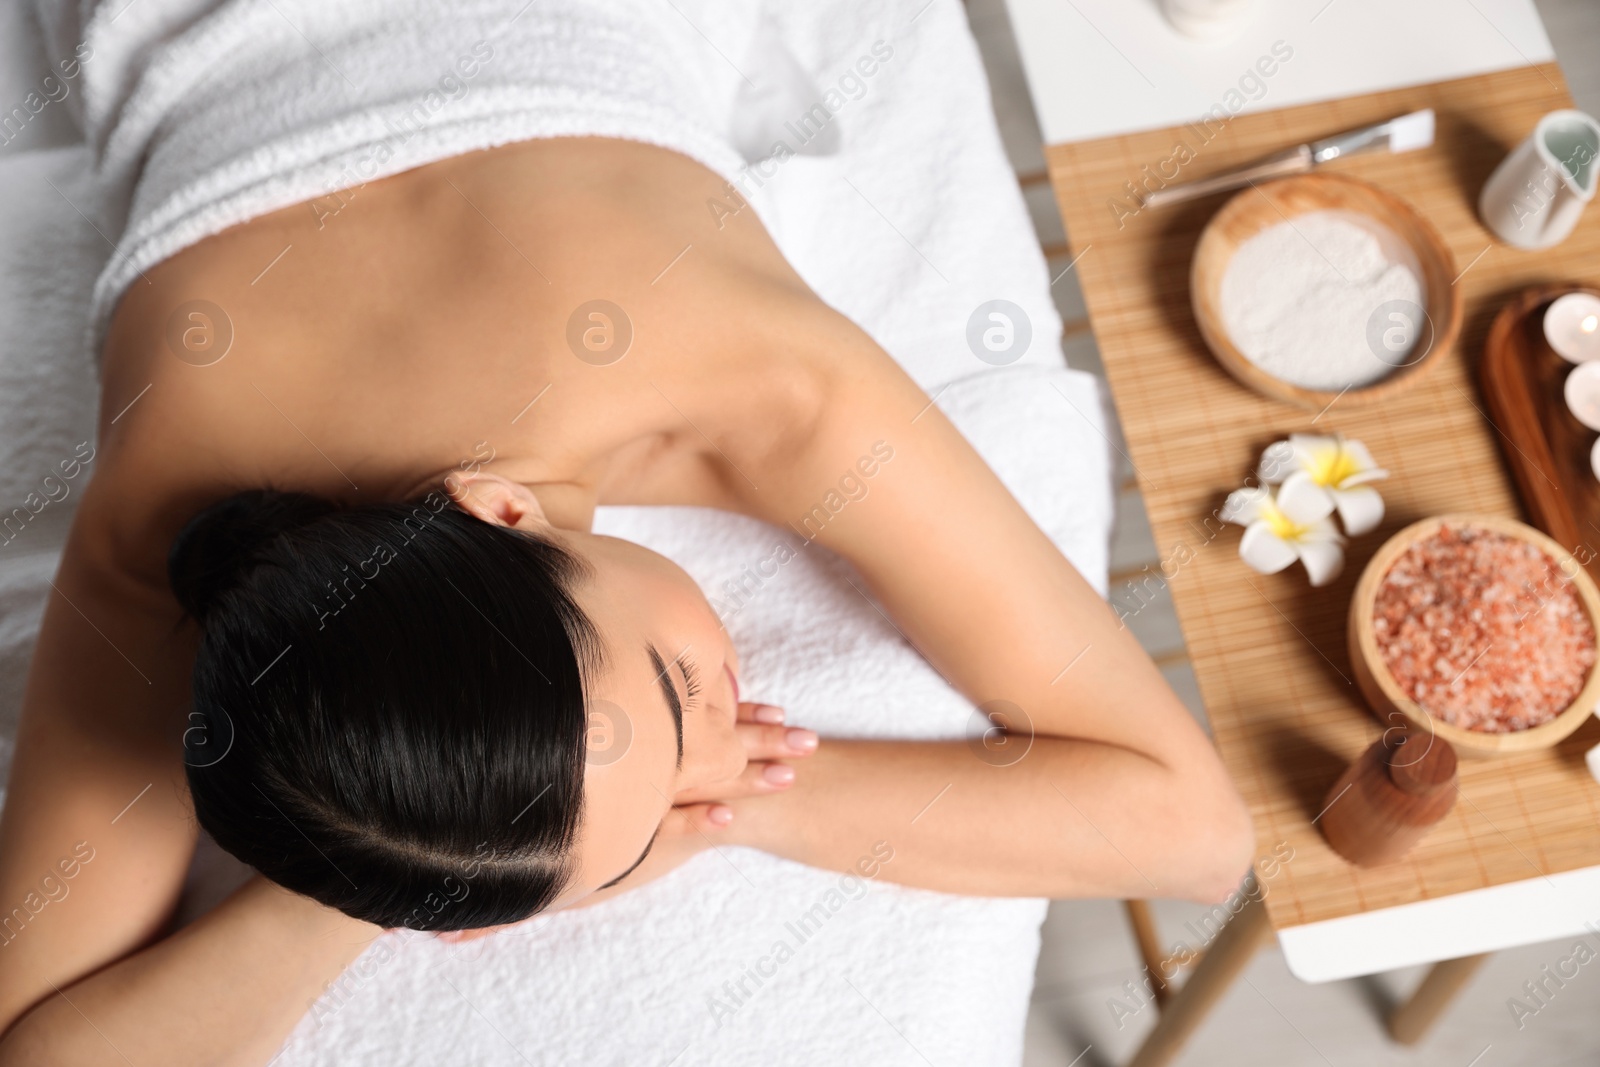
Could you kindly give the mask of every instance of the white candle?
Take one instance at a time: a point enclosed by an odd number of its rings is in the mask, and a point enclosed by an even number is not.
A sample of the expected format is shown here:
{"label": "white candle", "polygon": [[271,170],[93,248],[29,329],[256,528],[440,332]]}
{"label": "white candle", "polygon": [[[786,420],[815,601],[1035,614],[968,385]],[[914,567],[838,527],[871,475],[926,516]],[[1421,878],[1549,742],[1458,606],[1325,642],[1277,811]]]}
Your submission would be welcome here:
{"label": "white candle", "polygon": [[1587,293],[1569,293],[1559,298],[1550,305],[1543,318],[1543,330],[1547,341],[1560,356],[1572,363],[1581,363],[1600,358],[1600,299]]}
{"label": "white candle", "polygon": [[1571,413],[1586,427],[1600,432],[1600,362],[1587,362],[1579,365],[1569,372],[1564,383],[1564,399]]}

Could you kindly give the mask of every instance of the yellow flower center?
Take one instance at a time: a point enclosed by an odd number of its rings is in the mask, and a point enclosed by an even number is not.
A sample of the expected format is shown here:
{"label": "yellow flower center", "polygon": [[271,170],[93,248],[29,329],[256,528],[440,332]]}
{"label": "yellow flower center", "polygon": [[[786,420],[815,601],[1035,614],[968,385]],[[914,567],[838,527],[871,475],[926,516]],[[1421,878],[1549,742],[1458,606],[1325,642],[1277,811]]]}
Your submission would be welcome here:
{"label": "yellow flower center", "polygon": [[1264,502],[1260,512],[1260,518],[1266,522],[1274,535],[1285,541],[1291,542],[1299,540],[1306,534],[1308,528],[1295,522],[1287,516],[1273,502]]}
{"label": "yellow flower center", "polygon": [[1311,458],[1307,471],[1318,485],[1335,489],[1347,478],[1359,473],[1359,469],[1355,461],[1348,451],[1339,445],[1327,448],[1320,449]]}

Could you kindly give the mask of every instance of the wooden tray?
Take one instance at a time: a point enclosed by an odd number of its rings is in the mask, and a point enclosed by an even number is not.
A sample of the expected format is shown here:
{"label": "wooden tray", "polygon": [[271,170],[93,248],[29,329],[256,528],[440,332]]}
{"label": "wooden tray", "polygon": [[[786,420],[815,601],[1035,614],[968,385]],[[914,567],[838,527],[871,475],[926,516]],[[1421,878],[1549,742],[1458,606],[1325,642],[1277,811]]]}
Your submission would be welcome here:
{"label": "wooden tray", "polygon": [[1595,434],[1570,415],[1563,397],[1563,382],[1572,365],[1555,353],[1543,336],[1542,320],[1545,309],[1558,297],[1575,291],[1600,296],[1600,292],[1578,284],[1533,286],[1516,296],[1496,315],[1488,335],[1479,371],[1483,394],[1491,416],[1500,431],[1503,452],[1531,524],[1544,531],[1570,551],[1600,581],[1600,523],[1600,486],[1591,470],[1589,456]]}
{"label": "wooden tray", "polygon": [[[1340,172],[1387,188],[1426,214],[1458,262],[1463,315],[1459,340],[1418,383],[1375,406],[1346,407],[1343,399],[1315,413],[1259,395],[1231,378],[1208,352],[1190,311],[1189,266],[1200,234],[1222,197],[1128,215],[1126,183],[1198,136],[1186,126],[1048,147],[1047,158],[1113,395],[1163,567],[1140,578],[1164,583],[1173,598],[1218,749],[1254,816],[1259,858],[1281,858],[1260,868],[1270,922],[1279,929],[1600,865],[1600,786],[1585,769],[1584,751],[1600,741],[1600,721],[1592,718],[1557,747],[1502,758],[1461,761],[1456,806],[1399,863],[1357,868],[1330,849],[1318,831],[1328,791],[1347,766],[1382,733],[1351,677],[1346,628],[1348,601],[1361,569],[1388,536],[1419,518],[1458,511],[1519,517],[1516,485],[1502,455],[1509,450],[1480,399],[1478,367],[1489,326],[1507,300],[1532,287],[1582,282],[1600,291],[1600,210],[1588,210],[1570,237],[1556,248],[1526,253],[1498,243],[1477,219],[1477,195],[1491,172],[1548,111],[1573,105],[1554,63],[1233,117],[1203,145],[1182,176],[1200,178],[1248,163],[1287,146],[1432,106],[1439,130],[1433,147],[1403,154],[1374,153],[1339,162]],[[1389,511],[1379,529],[1349,542],[1345,574],[1329,586],[1312,590],[1299,567],[1271,576],[1256,575],[1238,559],[1238,529],[1219,522],[1215,511],[1256,465],[1266,445],[1293,432],[1340,433],[1362,440],[1392,474],[1380,487]]]}

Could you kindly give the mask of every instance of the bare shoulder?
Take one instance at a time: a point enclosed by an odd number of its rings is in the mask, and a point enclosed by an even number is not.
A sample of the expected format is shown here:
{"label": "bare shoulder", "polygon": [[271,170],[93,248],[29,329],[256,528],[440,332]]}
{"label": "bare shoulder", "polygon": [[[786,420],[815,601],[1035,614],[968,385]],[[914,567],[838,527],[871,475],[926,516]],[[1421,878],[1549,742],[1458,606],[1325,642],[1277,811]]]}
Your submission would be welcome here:
{"label": "bare shoulder", "polygon": [[743,412],[736,427],[730,427],[728,455],[742,469],[729,485],[736,490],[730,508],[809,537],[802,519],[843,480],[858,477],[898,441],[926,401],[926,396],[887,352],[851,320],[808,292],[785,291],[764,301],[760,323],[750,323],[754,349],[743,354],[742,362],[755,368],[756,380],[748,391],[760,406]]}
{"label": "bare shoulder", "polygon": [[198,348],[171,347],[161,325],[142,321],[148,310],[135,303],[134,314],[114,318],[102,365],[101,394],[92,476],[87,480],[69,548],[108,574],[117,574],[151,588],[166,589],[165,562],[170,545],[185,523],[208,504],[239,490],[252,487],[321,488],[337,477],[336,471],[318,483],[305,477],[306,458],[286,456],[283,434],[263,416],[273,413],[256,386],[274,389],[272,375],[255,373],[248,359],[208,361],[202,339],[228,328],[221,312],[196,301],[181,324]]}

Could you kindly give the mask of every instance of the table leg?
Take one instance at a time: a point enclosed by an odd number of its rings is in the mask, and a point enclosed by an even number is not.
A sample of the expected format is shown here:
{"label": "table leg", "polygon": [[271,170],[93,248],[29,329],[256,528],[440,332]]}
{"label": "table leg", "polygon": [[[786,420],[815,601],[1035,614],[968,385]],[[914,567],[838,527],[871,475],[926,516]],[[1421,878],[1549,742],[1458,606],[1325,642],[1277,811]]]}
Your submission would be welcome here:
{"label": "table leg", "polygon": [[1174,995],[1161,1013],[1158,1023],[1130,1062],[1129,1067],[1162,1067],[1177,1055],[1188,1038],[1272,934],[1265,906],[1259,897],[1250,896],[1236,915],[1218,934],[1197,965],[1192,975]]}
{"label": "table leg", "polygon": [[1393,1011],[1386,1022],[1392,1039],[1402,1044],[1411,1045],[1421,1040],[1488,956],[1482,954],[1437,962],[1430,970],[1412,996]]}
{"label": "table leg", "polygon": [[1131,899],[1123,901],[1129,921],[1134,933],[1141,958],[1151,982],[1152,991],[1158,1010],[1164,1009],[1172,996],[1172,988],[1162,977],[1163,956],[1152,912],[1148,901]]}

